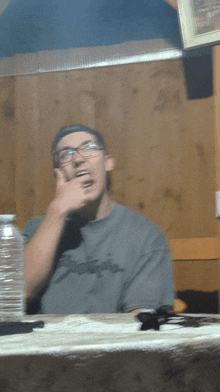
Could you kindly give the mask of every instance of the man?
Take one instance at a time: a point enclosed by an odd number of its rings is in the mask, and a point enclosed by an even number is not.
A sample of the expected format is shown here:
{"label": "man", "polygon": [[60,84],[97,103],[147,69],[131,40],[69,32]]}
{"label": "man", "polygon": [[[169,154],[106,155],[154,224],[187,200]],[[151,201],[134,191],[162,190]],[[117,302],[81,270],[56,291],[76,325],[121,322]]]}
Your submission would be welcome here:
{"label": "man", "polygon": [[172,306],[174,297],[170,258],[163,234],[154,224],[138,214],[132,212],[125,207],[111,201],[109,197],[109,173],[114,167],[114,159],[107,154],[102,136],[97,132],[81,125],[77,125],[62,128],[58,133],[52,145],[52,151],[54,167],[57,182],[56,193],[44,216],[32,218],[24,227],[23,234],[26,244],[24,252],[25,274],[25,292],[28,303],[36,297],[40,298],[40,313],[62,314],[132,312],[136,313],[144,309],[154,309],[163,305]]}

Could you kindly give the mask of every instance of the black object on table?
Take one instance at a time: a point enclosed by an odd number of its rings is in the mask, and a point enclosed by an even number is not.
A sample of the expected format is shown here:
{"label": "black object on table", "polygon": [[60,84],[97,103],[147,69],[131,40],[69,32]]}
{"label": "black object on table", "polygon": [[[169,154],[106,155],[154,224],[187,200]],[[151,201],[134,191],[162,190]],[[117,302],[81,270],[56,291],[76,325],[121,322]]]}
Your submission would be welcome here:
{"label": "black object on table", "polygon": [[42,321],[35,321],[33,322],[0,322],[0,336],[16,334],[29,333],[33,331],[33,328],[43,328],[44,326],[44,322]]}
{"label": "black object on table", "polygon": [[136,316],[138,320],[142,323],[140,330],[145,331],[151,329],[158,331],[160,330],[160,326],[167,323],[172,324],[178,325],[182,327],[192,327],[197,328],[201,326],[209,325],[215,323],[220,323],[220,319],[213,317],[209,315],[205,316],[192,316],[181,314],[170,313],[166,311],[166,307],[161,307],[149,312],[141,312]]}

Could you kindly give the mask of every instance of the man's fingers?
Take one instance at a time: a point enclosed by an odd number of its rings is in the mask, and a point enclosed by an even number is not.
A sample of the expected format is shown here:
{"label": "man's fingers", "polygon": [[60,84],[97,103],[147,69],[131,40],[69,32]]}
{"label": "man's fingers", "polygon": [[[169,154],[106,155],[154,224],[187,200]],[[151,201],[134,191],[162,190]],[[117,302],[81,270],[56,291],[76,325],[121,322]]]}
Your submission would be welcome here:
{"label": "man's fingers", "polygon": [[65,211],[71,212],[69,211],[75,212],[79,210],[87,204],[84,186],[84,182],[82,177],[75,177],[69,180],[66,177],[64,172],[59,168],[54,169],[54,174],[56,178],[56,188],[55,199],[57,200],[58,204],[65,208]]}
{"label": "man's fingers", "polygon": [[57,169],[54,169],[54,173],[57,181],[57,191],[60,187],[61,189],[65,184],[67,185],[68,183],[68,188],[69,186],[70,190],[73,185],[75,189],[81,187],[83,187],[81,183],[81,178],[73,178],[72,180],[68,181],[66,178],[65,174],[59,168],[55,168]]}

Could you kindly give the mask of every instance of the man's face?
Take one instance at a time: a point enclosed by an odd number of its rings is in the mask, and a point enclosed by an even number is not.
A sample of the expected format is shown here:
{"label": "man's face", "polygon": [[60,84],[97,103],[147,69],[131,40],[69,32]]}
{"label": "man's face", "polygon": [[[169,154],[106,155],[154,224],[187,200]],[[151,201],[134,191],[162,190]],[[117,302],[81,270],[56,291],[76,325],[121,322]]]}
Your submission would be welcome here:
{"label": "man's face", "polygon": [[[82,187],[86,183],[91,185],[85,187],[85,192],[89,197],[91,201],[97,200],[101,196],[104,194],[107,194],[107,188],[106,184],[107,176],[107,172],[113,170],[114,166],[114,162],[112,158],[105,154],[104,150],[98,150],[96,156],[88,158],[85,158],[81,156],[80,152],[76,151],[72,159],[72,160],[60,168],[64,174],[67,181],[71,180],[78,176],[82,183]],[[95,137],[89,133],[83,132],[75,132],[77,133],[72,133],[62,138],[58,144],[56,150],[59,151],[66,148],[76,148],[86,142],[91,142],[96,141]],[[88,174],[81,175],[82,172],[88,172]]]}

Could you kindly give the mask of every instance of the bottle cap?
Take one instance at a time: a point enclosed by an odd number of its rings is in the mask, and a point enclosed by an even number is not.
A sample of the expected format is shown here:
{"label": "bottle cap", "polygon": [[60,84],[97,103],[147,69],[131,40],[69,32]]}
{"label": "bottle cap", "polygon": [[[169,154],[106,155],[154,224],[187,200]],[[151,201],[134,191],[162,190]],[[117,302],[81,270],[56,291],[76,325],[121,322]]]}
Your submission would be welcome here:
{"label": "bottle cap", "polygon": [[15,220],[15,215],[11,214],[3,214],[5,215],[0,215],[0,222],[7,223],[7,222],[11,222]]}

